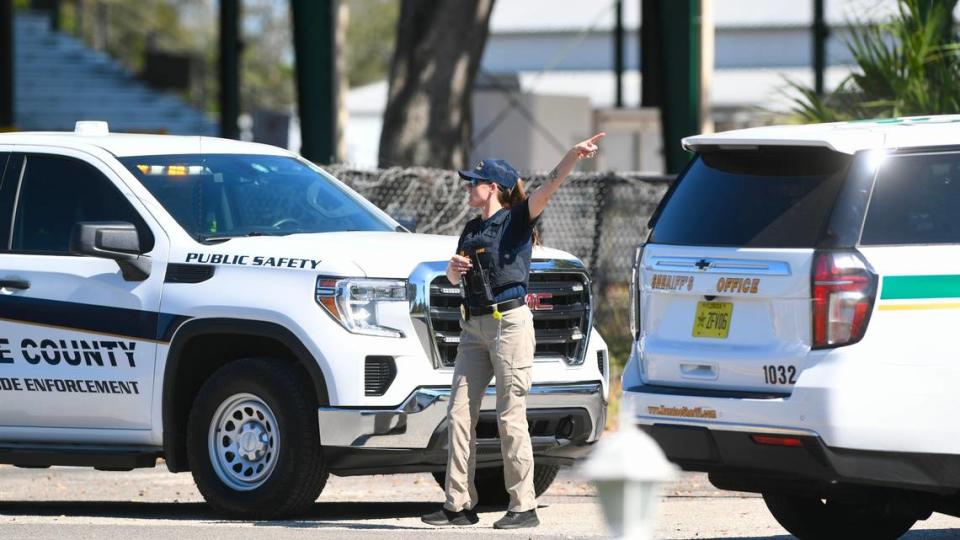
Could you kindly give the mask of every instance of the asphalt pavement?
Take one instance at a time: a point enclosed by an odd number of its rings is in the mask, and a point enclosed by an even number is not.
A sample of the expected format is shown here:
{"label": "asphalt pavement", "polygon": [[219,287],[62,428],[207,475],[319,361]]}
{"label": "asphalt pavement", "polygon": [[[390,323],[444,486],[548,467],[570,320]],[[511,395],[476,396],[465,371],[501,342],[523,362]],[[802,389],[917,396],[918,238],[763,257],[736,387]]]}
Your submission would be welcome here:
{"label": "asphalt pavement", "polygon": [[[268,539],[329,538],[417,540],[499,536],[527,538],[596,538],[608,535],[594,489],[571,471],[564,471],[552,487],[539,501],[540,528],[497,532],[491,524],[503,514],[504,508],[483,508],[479,525],[454,529],[437,529],[421,523],[418,516],[436,509],[442,501],[442,492],[430,475],[422,474],[342,478],[332,477],[316,505],[305,516],[285,521],[229,521],[214,514],[202,501],[189,474],[171,474],[162,466],[123,473],[73,468],[28,469],[0,466],[0,534],[5,539],[103,538],[112,537],[142,540],[181,538],[238,540],[248,538]],[[685,474],[665,491],[659,507],[654,538],[667,540],[720,538],[746,540],[785,540],[791,538],[770,516],[759,496],[716,491],[702,474]],[[936,514],[929,520],[918,523],[904,540],[939,540],[960,538],[960,519]]]}

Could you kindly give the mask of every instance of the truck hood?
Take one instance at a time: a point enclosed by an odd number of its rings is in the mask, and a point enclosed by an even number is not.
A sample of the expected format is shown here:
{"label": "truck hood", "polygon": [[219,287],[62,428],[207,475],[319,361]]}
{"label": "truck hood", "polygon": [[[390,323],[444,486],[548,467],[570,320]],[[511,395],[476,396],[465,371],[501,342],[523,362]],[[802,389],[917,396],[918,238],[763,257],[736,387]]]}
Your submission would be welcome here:
{"label": "truck hood", "polygon": [[[214,264],[248,266],[260,266],[338,275],[358,275],[368,277],[407,278],[416,266],[424,262],[448,260],[455,251],[458,239],[454,236],[391,232],[337,232],[332,233],[298,234],[282,236],[239,237],[219,244],[194,246],[191,251],[173,257],[192,264]],[[533,259],[576,260],[571,254],[557,250],[538,246],[534,250]]]}

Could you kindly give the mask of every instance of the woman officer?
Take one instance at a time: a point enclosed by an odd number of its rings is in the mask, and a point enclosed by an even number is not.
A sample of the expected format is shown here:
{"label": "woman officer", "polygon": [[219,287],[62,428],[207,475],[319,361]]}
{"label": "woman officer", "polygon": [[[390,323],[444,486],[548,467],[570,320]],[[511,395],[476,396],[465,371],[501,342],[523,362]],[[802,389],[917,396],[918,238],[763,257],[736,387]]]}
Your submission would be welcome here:
{"label": "woman officer", "polygon": [[472,170],[458,172],[468,182],[469,206],[480,209],[481,215],[467,223],[460,237],[456,253],[449,261],[446,274],[452,284],[466,281],[461,337],[456,358],[448,410],[449,451],[445,486],[446,500],[441,510],[422,517],[424,522],[434,525],[471,525],[479,520],[473,509],[478,502],[474,481],[476,453],[476,429],[482,397],[491,380],[495,375],[498,423],[504,467],[505,484],[510,500],[507,514],[493,525],[502,529],[538,526],[533,478],[533,457],[527,422],[525,397],[530,387],[535,341],[532,315],[525,303],[530,270],[534,225],[553,195],[580,159],[592,157],[605,133],[600,133],[572,147],[551,172],[543,185],[527,197],[518,174],[507,162],[500,160],[483,160]]}

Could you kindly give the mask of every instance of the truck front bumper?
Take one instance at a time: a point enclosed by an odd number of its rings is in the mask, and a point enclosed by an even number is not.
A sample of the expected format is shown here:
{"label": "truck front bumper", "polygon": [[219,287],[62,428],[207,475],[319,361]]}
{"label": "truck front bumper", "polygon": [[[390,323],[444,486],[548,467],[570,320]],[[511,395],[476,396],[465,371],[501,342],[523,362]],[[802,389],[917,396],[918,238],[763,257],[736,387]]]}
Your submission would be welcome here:
{"label": "truck front bumper", "polygon": [[[442,471],[446,463],[447,447],[446,416],[450,393],[449,387],[421,387],[412,393],[399,407],[386,409],[322,407],[318,410],[319,429],[328,468],[338,475],[402,472]],[[586,453],[603,431],[606,419],[606,406],[600,381],[586,383],[533,385],[527,396],[527,413],[535,459],[541,463],[569,464]],[[478,427],[478,467],[499,466],[502,462],[496,421],[495,388],[489,387],[483,399]]]}

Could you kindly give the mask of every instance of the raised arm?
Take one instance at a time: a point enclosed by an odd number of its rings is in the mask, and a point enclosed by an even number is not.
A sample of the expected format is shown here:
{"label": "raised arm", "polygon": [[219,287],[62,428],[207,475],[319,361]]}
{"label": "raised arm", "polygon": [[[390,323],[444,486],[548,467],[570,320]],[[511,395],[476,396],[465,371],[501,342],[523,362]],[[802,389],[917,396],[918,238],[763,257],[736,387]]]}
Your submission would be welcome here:
{"label": "raised arm", "polygon": [[601,132],[577,144],[566,153],[554,169],[548,174],[547,181],[536,190],[530,194],[528,202],[530,218],[534,219],[542,213],[550,199],[573,169],[577,161],[584,158],[590,158],[594,156],[598,149],[597,143],[605,136],[606,132]]}

